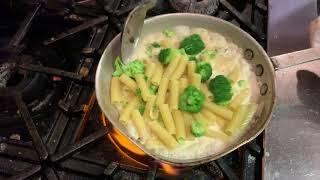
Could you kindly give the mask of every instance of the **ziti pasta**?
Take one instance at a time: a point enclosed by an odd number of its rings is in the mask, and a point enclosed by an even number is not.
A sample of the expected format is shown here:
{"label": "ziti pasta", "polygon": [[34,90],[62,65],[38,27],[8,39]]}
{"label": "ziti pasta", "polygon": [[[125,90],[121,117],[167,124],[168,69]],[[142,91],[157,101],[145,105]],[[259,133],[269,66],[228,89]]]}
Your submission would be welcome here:
{"label": "ziti pasta", "polygon": [[143,37],[132,54],[130,63],[123,65],[119,59],[115,60],[117,65],[111,81],[111,103],[117,107],[120,115],[119,120],[127,127],[128,133],[157,154],[177,159],[199,158],[208,154],[217,153],[231,142],[236,140],[247,127],[257,108],[256,103],[252,99],[252,87],[250,79],[253,75],[249,65],[244,58],[243,50],[220,34],[200,28],[191,28],[184,26],[170,27],[171,37],[162,32],[156,32]]}

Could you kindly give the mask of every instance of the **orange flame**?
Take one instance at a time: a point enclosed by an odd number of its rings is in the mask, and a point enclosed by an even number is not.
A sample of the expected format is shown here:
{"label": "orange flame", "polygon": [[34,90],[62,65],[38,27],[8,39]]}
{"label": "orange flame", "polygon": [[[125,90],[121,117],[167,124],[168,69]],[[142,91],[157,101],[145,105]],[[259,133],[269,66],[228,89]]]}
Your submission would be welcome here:
{"label": "orange flame", "polygon": [[120,144],[125,148],[138,155],[145,155],[145,153],[133,143],[119,131],[115,129],[114,128],[111,134],[111,135],[115,141]]}
{"label": "orange flame", "polygon": [[[145,155],[145,153],[133,143],[125,136],[119,131],[117,129],[113,128],[111,134],[110,132],[109,137],[113,140],[111,141],[116,141],[116,143],[117,143],[128,150],[129,150],[134,153],[141,156]],[[105,116],[102,112],[102,122],[104,126],[107,126],[107,121]]]}
{"label": "orange flame", "polygon": [[[133,143],[125,136],[118,130],[114,128],[112,128],[112,133],[111,131],[108,135],[108,137],[118,150],[118,152],[119,152],[129,160],[138,164],[142,166],[147,167],[148,166],[134,159],[127,154],[121,149],[124,148],[137,155],[141,156],[145,156],[146,154],[138,147]],[[160,163],[161,166],[164,171],[168,174],[172,176],[176,176],[180,174],[178,169],[168,164],[162,163]],[[106,116],[102,113],[101,117],[102,123],[105,126],[107,126],[108,120],[107,122]]]}
{"label": "orange flame", "polygon": [[160,164],[165,172],[170,175],[177,176],[179,173],[178,169],[177,169],[172,166],[168,164],[162,163],[160,163]]}

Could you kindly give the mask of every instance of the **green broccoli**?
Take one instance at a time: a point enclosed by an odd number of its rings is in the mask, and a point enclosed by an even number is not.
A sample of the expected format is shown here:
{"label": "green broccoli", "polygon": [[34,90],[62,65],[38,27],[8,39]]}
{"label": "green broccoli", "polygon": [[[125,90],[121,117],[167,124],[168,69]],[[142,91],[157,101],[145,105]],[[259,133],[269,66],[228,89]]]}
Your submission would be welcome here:
{"label": "green broccoli", "polygon": [[214,59],[217,54],[217,52],[215,51],[210,50],[206,50],[202,52],[200,56],[200,59],[203,61],[208,61]]}
{"label": "green broccoli", "polygon": [[152,57],[154,48],[160,48],[160,44],[157,42],[152,42],[154,43],[149,44],[146,49],[146,54],[150,57]]}
{"label": "green broccoli", "polygon": [[152,93],[150,94],[156,94],[158,90],[158,86],[152,85],[149,87],[149,91]]}
{"label": "green broccoli", "polygon": [[175,33],[173,30],[169,29],[166,29],[162,32],[168,37],[172,37],[176,34]]}
{"label": "green broccoli", "polygon": [[199,121],[193,121],[191,127],[192,134],[197,137],[203,136],[205,133],[205,128],[203,124]]}
{"label": "green broccoli", "polygon": [[130,77],[134,77],[134,75],[139,74],[143,74],[144,72],[144,66],[143,62],[142,62],[138,60],[131,61],[129,64],[125,65],[122,63],[120,57],[117,57],[115,60],[115,68],[116,70],[111,74],[114,76],[118,77],[124,74],[128,75]]}
{"label": "green broccoli", "polygon": [[213,95],[214,98],[214,102],[219,105],[227,105],[231,99],[233,95],[232,88],[230,81],[224,76],[223,75],[219,75],[209,81],[209,89]]}
{"label": "green broccoli", "polygon": [[143,74],[144,72],[144,66],[143,62],[138,60],[133,60],[135,61],[131,61],[128,65],[126,65],[124,69],[124,73],[130,77],[134,77],[134,75],[139,74]]}
{"label": "green broccoli", "polygon": [[135,92],[135,95],[139,97],[141,97],[141,93],[142,93],[140,88],[137,88]]}
{"label": "green broccoli", "polygon": [[178,143],[181,144],[185,144],[185,139],[181,137],[180,136],[177,140]]}
{"label": "green broccoli", "polygon": [[200,112],[202,108],[204,103],[205,97],[204,93],[199,90],[195,87],[191,85],[184,89],[184,90],[180,96],[179,97],[179,109],[185,111],[189,112],[194,113]]}
{"label": "green broccoli", "polygon": [[115,60],[115,70],[112,75],[116,77],[118,77],[122,75],[124,71],[124,66],[122,62],[120,57],[118,56]]}
{"label": "green broccoli", "polygon": [[189,55],[194,55],[200,53],[205,47],[205,45],[200,36],[201,35],[196,34],[192,34],[181,41],[179,49],[180,48],[184,48],[186,53]]}
{"label": "green broccoli", "polygon": [[142,103],[140,104],[138,109],[141,115],[143,115],[143,114],[145,110],[145,103]]}
{"label": "green broccoli", "polygon": [[156,42],[154,42],[150,45],[155,48],[160,48],[160,43]]}
{"label": "green broccoli", "polygon": [[161,63],[166,65],[169,64],[174,57],[179,54],[179,50],[172,48],[164,48],[166,49],[162,49],[159,54],[159,60]]}
{"label": "green broccoli", "polygon": [[206,81],[211,77],[212,73],[212,68],[210,64],[206,62],[198,62],[196,66],[196,73],[200,74],[201,76],[201,82],[205,82]]}
{"label": "green broccoli", "polygon": [[198,60],[197,56],[193,55],[189,55],[191,56],[188,56],[189,61],[195,61],[196,63],[200,61]]}
{"label": "green broccoli", "polygon": [[238,86],[241,88],[246,86],[246,81],[244,80],[239,80],[238,82]]}

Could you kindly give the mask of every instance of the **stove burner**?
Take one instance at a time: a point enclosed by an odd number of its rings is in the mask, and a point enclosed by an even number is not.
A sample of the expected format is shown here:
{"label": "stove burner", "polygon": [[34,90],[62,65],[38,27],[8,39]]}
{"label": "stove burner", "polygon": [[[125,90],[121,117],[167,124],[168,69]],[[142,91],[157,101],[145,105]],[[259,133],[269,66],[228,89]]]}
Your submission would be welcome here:
{"label": "stove burner", "polygon": [[114,145],[120,154],[123,159],[122,160],[124,163],[133,165],[133,166],[148,170],[148,167],[150,167],[155,163],[159,163],[162,171],[171,176],[177,176],[183,171],[190,169],[191,168],[180,168],[172,166],[168,164],[157,162],[154,161],[153,158],[144,153],[139,147],[134,144],[125,136],[119,131],[112,126],[107,120],[104,114],[102,112],[101,118],[102,116],[102,122],[107,126],[112,129],[108,136],[110,140]]}
{"label": "stove burner", "polygon": [[0,88],[2,87],[6,87],[7,85],[7,83],[11,76],[10,65],[11,67],[10,63],[4,63],[0,65]]}
{"label": "stove burner", "polygon": [[215,14],[218,8],[219,2],[218,0],[171,0],[169,1],[172,7],[178,12],[184,12],[193,13],[206,14],[210,15]]}
{"label": "stove burner", "polygon": [[[262,136],[258,137],[255,141],[215,161],[195,167],[181,169],[156,161],[135,146],[111,126],[102,113],[96,101],[94,87],[94,76],[100,56],[107,45],[121,30],[128,13],[143,0],[83,0],[79,1],[53,0],[45,3],[38,1],[9,1],[2,7],[0,13],[3,20],[0,24],[1,33],[0,40],[0,78],[0,148],[0,179],[151,179],[257,179],[261,178],[263,145]],[[148,17],[173,12],[190,12],[214,15],[236,23],[264,43],[264,31],[259,32],[264,26],[255,23],[261,19],[250,11],[260,10],[253,1],[246,1],[245,11],[235,8],[226,0],[158,0],[156,6],[148,13]],[[267,16],[267,8],[263,8],[262,18]]]}

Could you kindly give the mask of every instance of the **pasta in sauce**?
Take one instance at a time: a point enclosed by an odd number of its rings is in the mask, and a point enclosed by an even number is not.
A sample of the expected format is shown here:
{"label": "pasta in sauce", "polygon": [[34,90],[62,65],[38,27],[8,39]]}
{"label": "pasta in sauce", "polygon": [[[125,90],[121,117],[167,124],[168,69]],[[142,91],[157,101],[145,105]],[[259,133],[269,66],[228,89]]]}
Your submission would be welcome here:
{"label": "pasta in sauce", "polygon": [[[118,107],[120,114],[119,120],[127,127],[130,134],[137,139],[156,154],[176,159],[190,159],[202,157],[216,153],[233,141],[242,133],[258,107],[254,98],[255,86],[251,84],[253,76],[250,66],[243,57],[243,50],[220,34],[201,28],[192,28],[184,26],[177,26],[170,29],[173,33],[169,36],[162,32],[157,32],[147,35],[140,41],[131,57],[132,60],[138,60],[144,63],[144,72],[132,75],[124,73],[119,76],[113,76],[111,83],[111,102]],[[221,75],[231,84],[231,96],[226,102],[220,103],[216,102],[219,94],[214,97],[211,83],[213,79]],[[191,85],[195,90],[191,92],[203,95],[189,95],[186,104],[188,106],[195,102],[202,105],[191,110],[182,108],[183,95]],[[195,39],[200,37],[204,45],[198,43],[199,47],[181,47],[184,42],[188,43],[186,39],[191,36]],[[208,78],[202,73],[199,64],[209,64],[211,68]],[[160,57],[163,49],[171,49],[162,53],[168,56]],[[170,51],[175,53],[172,57]]]}

